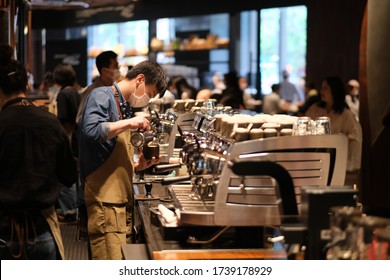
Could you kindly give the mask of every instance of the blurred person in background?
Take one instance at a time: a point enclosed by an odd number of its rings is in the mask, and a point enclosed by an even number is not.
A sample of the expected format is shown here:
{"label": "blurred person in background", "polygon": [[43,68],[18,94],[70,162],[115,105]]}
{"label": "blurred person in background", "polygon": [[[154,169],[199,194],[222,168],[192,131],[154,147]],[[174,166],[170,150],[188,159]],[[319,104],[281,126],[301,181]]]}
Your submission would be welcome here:
{"label": "blurred person in background", "polygon": [[109,86],[113,84],[113,82],[118,82],[120,78],[121,74],[119,70],[119,64],[117,58],[118,54],[110,50],[109,51],[105,51],[99,54],[96,58],[95,64],[97,69],[100,75],[94,79],[93,83],[90,85],[83,91],[82,96],[78,110],[76,118],[77,125],[80,121],[83,111],[85,105],[85,101],[87,97],[91,92],[95,88],[103,86]]}
{"label": "blurred person in background", "polygon": [[258,111],[256,110],[262,103],[262,101],[260,100],[256,100],[253,96],[251,91],[249,88],[248,81],[246,77],[241,76],[241,77],[238,78],[238,81],[240,89],[243,91],[243,100],[245,109],[254,111]]}
{"label": "blurred person in background", "polygon": [[211,94],[210,99],[214,99],[217,100],[217,104],[218,103],[222,96],[222,91],[227,88],[226,87],[222,74],[218,72],[215,72],[212,77],[213,88],[211,90],[212,93]]}
{"label": "blurred person in background", "polygon": [[39,92],[42,96],[43,95],[50,97],[49,95],[53,90],[55,86],[55,81],[53,75],[54,74],[50,71],[47,71],[44,76],[43,80],[39,87]]}
{"label": "blurred person in background", "polygon": [[281,113],[282,111],[282,104],[284,101],[279,97],[280,85],[278,84],[273,84],[271,87],[272,92],[269,94],[264,96],[263,99],[263,113],[268,114],[272,114],[270,115]]}
{"label": "blurred person in background", "polygon": [[282,73],[282,80],[280,83],[280,92],[279,94],[281,98],[287,102],[292,103],[294,103],[298,101],[299,99],[298,91],[295,85],[289,81],[289,74],[285,69]]}
{"label": "blurred person in background", "polygon": [[69,188],[77,179],[77,165],[72,153],[69,140],[63,127],[56,117],[43,109],[36,107],[27,99],[28,85],[28,77],[24,66],[19,62],[12,59],[12,48],[8,46],[0,46],[0,173],[0,259],[33,259],[37,260],[56,259],[65,259],[64,251],[59,224],[54,206],[57,201],[60,190],[59,182]]}
{"label": "blurred person in background", "polygon": [[224,106],[230,106],[234,109],[245,109],[243,97],[244,93],[239,86],[237,72],[236,74],[235,70],[224,75],[224,83],[226,87],[222,92],[220,100],[216,103],[222,104]]}
{"label": "blurred person in background", "polygon": [[159,95],[153,98],[152,98],[150,103],[149,108],[156,111],[160,113],[164,113],[167,109],[172,108],[173,104],[177,97],[176,94],[177,91],[173,83],[174,79],[175,80],[176,76],[175,76],[168,78],[167,84],[167,88],[161,98],[160,95]]}
{"label": "blurred person in background", "polygon": [[313,120],[318,117],[325,116],[329,117],[331,124],[331,134],[341,133],[347,136],[348,140],[348,148],[347,171],[345,185],[354,185],[358,183],[358,175],[361,165],[362,143],[362,130],[360,124],[345,102],[345,93],[346,93],[343,81],[337,76],[326,77],[322,83],[320,94],[321,100],[314,104],[307,110],[306,115],[312,118]]}
{"label": "blurred person in background", "polygon": [[56,83],[60,89],[57,96],[57,116],[67,132],[69,139],[71,139],[75,129],[76,125],[76,117],[80,102],[81,97],[78,86],[76,82],[77,78],[76,73],[73,67],[69,64],[63,63],[59,63],[55,68],[53,72],[54,79]]}
{"label": "blurred person in background", "polygon": [[346,101],[350,109],[357,119],[358,121],[359,119],[359,109],[360,103],[359,96],[360,84],[357,80],[351,79],[353,80],[349,80],[347,86],[347,90]]}
{"label": "blurred person in background", "polygon": [[[61,122],[67,133],[68,137],[71,142],[71,146],[75,157],[78,157],[76,117],[81,98],[78,86],[76,82],[77,79],[75,70],[70,64],[60,63],[55,68],[53,72],[54,79],[57,85],[60,89],[57,95],[57,117]],[[77,203],[77,198],[78,182],[70,188],[61,187],[61,191],[58,202],[58,209],[59,219],[62,221],[76,221],[78,212]]]}
{"label": "blurred person in background", "polygon": [[301,116],[305,114],[306,112],[313,104],[318,102],[319,100],[320,102],[320,97],[316,88],[314,82],[305,81],[305,101],[300,107],[299,105],[298,115]]}
{"label": "blurred person in background", "polygon": [[210,99],[211,95],[212,95],[212,91],[208,88],[204,88],[200,89],[196,95],[196,100],[206,100]]}
{"label": "blurred person in background", "polygon": [[182,100],[190,99],[194,99],[196,98],[196,94],[198,90],[196,88],[189,84],[185,77],[181,76],[178,76],[174,78],[172,82],[173,84],[174,89],[175,87],[177,99],[184,99]]}

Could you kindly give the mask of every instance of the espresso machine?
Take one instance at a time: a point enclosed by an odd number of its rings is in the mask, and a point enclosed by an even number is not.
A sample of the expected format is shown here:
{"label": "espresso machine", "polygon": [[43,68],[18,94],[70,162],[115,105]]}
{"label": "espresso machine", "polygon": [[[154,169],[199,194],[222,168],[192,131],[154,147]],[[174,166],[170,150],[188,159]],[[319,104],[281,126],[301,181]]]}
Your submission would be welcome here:
{"label": "espresso machine", "polygon": [[[214,123],[213,115],[221,110],[230,110],[225,108],[220,108],[214,111],[215,105],[215,100],[208,100],[204,101],[194,101],[194,105],[192,102],[185,102],[182,110],[176,110],[177,106],[174,106],[166,111],[163,115],[159,115],[161,119],[168,120],[172,127],[169,133],[167,148],[167,158],[178,158],[181,149],[185,143],[183,138],[187,137],[182,133],[190,133],[200,137],[213,128],[213,121]],[[198,106],[202,105],[202,107]]]}
{"label": "espresso machine", "polygon": [[[176,229],[180,235],[188,234],[188,238],[181,236],[189,244],[203,244],[214,241],[217,236],[233,231],[237,240],[246,240],[246,244],[238,245],[247,248],[265,246],[265,229],[279,229],[286,224],[292,225],[301,224],[302,190],[305,186],[320,186],[327,189],[344,184],[347,155],[347,138],[342,135],[312,135],[263,138],[239,142],[225,136],[215,129],[215,114],[220,113],[222,108],[203,109],[192,112],[182,112],[168,111],[159,119],[169,122],[169,141],[168,157],[177,156],[180,160],[179,164],[186,167],[188,172],[187,176],[164,178],[160,181],[170,195],[170,208],[177,217],[178,223],[174,225],[166,225],[156,209],[151,209],[154,220],[163,233],[167,228],[171,231]],[[211,228],[215,230],[211,238],[199,235],[195,237],[190,233],[196,230],[208,232]],[[237,113],[224,111],[227,115]],[[286,231],[290,238],[290,233]]]}
{"label": "espresso machine", "polygon": [[[185,183],[178,183],[182,178],[172,178],[162,179],[161,184],[166,186],[172,199],[172,208],[180,217],[178,227],[217,227],[221,229],[215,235],[219,235],[222,231],[234,229],[241,236],[252,236],[261,240],[254,242],[255,246],[265,246],[264,228],[279,228],[285,223],[296,224],[300,218],[300,211],[302,199],[301,190],[303,186],[322,186],[329,189],[333,186],[342,186],[345,178],[347,143],[346,137],[342,135],[322,135],[288,136],[257,139],[240,142],[222,136],[212,128],[213,120],[206,116],[199,122],[199,114],[194,117],[193,128],[197,129],[198,133],[186,131],[180,134],[183,141],[183,145],[179,153],[181,164],[186,165],[190,179],[184,177]],[[205,119],[207,124],[207,130],[200,131],[201,123]],[[207,242],[197,240],[192,237],[186,240],[190,243]],[[251,241],[248,247],[253,246]]]}

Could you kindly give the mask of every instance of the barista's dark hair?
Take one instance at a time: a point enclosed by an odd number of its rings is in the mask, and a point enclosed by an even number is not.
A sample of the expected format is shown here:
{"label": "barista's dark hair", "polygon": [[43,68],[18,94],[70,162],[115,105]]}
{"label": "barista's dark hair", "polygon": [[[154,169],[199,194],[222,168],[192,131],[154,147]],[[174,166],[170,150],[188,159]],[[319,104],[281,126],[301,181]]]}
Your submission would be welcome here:
{"label": "barista's dark hair", "polygon": [[135,78],[140,74],[143,74],[145,77],[145,83],[148,85],[155,85],[158,93],[159,93],[161,98],[164,93],[167,87],[167,77],[165,71],[162,66],[155,62],[149,61],[144,61],[139,63],[134,66],[128,71],[126,75],[126,79],[131,80]]}
{"label": "barista's dark hair", "polygon": [[0,89],[4,95],[10,95],[19,92],[24,92],[25,94],[27,90],[28,78],[26,70],[23,64],[13,59],[12,58],[13,49],[8,45],[0,45]]}

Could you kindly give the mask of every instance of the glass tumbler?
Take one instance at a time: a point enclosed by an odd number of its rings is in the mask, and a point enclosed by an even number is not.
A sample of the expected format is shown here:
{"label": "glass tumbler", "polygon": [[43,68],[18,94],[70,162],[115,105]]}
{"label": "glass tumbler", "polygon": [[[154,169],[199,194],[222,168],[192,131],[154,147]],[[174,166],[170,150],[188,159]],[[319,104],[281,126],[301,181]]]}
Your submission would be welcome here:
{"label": "glass tumbler", "polygon": [[304,135],[312,135],[313,133],[314,121],[309,117],[305,117],[299,117],[296,121],[293,126],[293,135],[301,136]]}
{"label": "glass tumbler", "polygon": [[330,120],[328,117],[324,116],[323,117],[319,117],[315,119],[314,133],[312,134],[319,135],[331,134],[331,127]]}

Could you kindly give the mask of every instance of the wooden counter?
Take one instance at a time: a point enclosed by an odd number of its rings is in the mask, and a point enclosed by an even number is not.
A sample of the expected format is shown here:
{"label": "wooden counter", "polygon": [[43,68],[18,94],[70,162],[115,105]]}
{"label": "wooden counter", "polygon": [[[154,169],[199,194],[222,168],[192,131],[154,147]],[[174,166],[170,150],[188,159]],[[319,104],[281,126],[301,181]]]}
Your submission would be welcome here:
{"label": "wooden counter", "polygon": [[[187,243],[179,238],[164,238],[165,232],[151,220],[151,213],[149,209],[152,207],[156,207],[161,203],[168,206],[169,202],[163,202],[158,199],[148,200],[143,199],[144,188],[143,185],[138,186],[134,184],[135,202],[134,220],[138,219],[142,228],[142,233],[150,259],[163,259],[167,260],[182,259],[287,259],[285,250],[249,248],[248,249],[220,247],[214,244],[202,245],[192,245]],[[176,228],[179,232],[182,229],[191,232],[198,232],[203,230],[206,232],[215,229],[210,227],[192,226]],[[159,184],[153,183],[152,195],[156,197],[165,197],[166,194],[164,188]],[[128,244],[123,247],[124,251],[129,250],[135,244]],[[174,235],[176,229],[172,229]]]}

